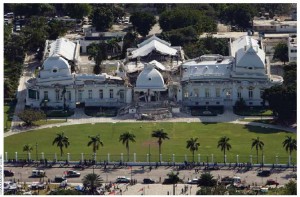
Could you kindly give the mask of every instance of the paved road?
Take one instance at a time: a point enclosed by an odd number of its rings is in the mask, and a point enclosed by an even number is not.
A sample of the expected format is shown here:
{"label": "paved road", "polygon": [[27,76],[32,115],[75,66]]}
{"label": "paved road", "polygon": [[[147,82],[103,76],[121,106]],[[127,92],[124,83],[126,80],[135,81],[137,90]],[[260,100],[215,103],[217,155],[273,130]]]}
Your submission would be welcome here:
{"label": "paved road", "polygon": [[[118,176],[125,176],[137,180],[137,183],[142,183],[143,178],[151,178],[158,182],[160,178],[162,182],[167,177],[167,173],[173,171],[173,167],[159,167],[150,171],[147,166],[143,169],[140,167],[136,166],[131,169],[126,167],[119,169],[113,169],[112,167],[108,167],[105,171],[103,168],[99,169],[99,168],[94,169],[94,173],[100,174],[104,182],[108,183],[110,182],[114,182]],[[289,169],[282,171],[278,171],[273,173],[268,177],[258,177],[257,174],[259,168],[253,168],[253,170],[245,172],[241,172],[236,169],[228,170],[228,168],[222,170],[210,171],[214,178],[221,178],[227,176],[237,176],[241,177],[241,180],[247,184],[265,185],[267,179],[273,179],[278,181],[280,185],[284,185],[291,179],[291,175],[297,173]],[[37,182],[41,179],[37,178],[30,178],[32,170],[37,168],[27,167],[3,167],[16,173],[14,177],[5,177],[5,181],[13,179],[18,180],[21,182]],[[195,170],[179,170],[179,177],[185,182],[193,178],[199,178],[204,171],[202,170],[195,174]],[[72,168],[46,168],[45,170],[47,177],[46,182],[48,179],[53,180],[56,175],[62,176],[63,172]],[[81,177],[77,178],[69,178],[68,181],[70,183],[81,183],[83,177],[88,174],[93,172],[92,168],[81,170],[77,170],[81,173]]]}

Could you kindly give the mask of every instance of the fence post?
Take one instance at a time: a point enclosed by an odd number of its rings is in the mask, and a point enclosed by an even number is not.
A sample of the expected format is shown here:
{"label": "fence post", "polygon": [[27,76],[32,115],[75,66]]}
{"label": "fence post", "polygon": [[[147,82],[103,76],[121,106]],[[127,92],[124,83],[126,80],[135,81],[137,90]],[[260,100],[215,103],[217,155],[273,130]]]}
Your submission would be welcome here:
{"label": "fence post", "polygon": [[70,153],[67,153],[67,160],[69,163],[70,159]]}
{"label": "fence post", "polygon": [[41,155],[41,159],[44,160],[44,152],[42,152]]}
{"label": "fence post", "polygon": [[175,163],[175,154],[172,154],[172,162]]}
{"label": "fence post", "polygon": [[110,161],[110,154],[108,152],[107,159],[109,163]]}
{"label": "fence post", "polygon": [[19,153],[15,152],[15,160],[18,161],[18,154]]}
{"label": "fence post", "polygon": [[134,162],[136,162],[136,153],[134,153]]}
{"label": "fence post", "polygon": [[56,163],[57,161],[57,154],[55,152],[54,159]]}
{"label": "fence post", "polygon": [[81,160],[83,163],[84,159],[84,153],[81,153]]}
{"label": "fence post", "polygon": [[238,164],[239,162],[239,155],[236,156],[237,162]]}
{"label": "fence post", "polygon": [[5,152],[5,158],[6,160],[4,161],[8,162],[8,154],[9,153]]}
{"label": "fence post", "polygon": [[200,154],[198,154],[198,161],[200,164],[201,161]]}
{"label": "fence post", "polygon": [[123,153],[121,153],[121,162],[123,162]]}
{"label": "fence post", "polygon": [[214,163],[214,156],[215,155],[211,154],[212,163]]}

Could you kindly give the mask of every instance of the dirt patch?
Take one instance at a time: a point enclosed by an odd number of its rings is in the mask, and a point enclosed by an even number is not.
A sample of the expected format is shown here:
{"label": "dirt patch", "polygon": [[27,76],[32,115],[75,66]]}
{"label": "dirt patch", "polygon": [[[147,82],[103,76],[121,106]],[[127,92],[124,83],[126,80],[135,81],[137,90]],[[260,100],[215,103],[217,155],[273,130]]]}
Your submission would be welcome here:
{"label": "dirt patch", "polygon": [[150,144],[150,147],[158,147],[158,145],[157,140],[153,139],[154,140],[148,140],[143,142],[142,145],[144,147],[149,147]]}

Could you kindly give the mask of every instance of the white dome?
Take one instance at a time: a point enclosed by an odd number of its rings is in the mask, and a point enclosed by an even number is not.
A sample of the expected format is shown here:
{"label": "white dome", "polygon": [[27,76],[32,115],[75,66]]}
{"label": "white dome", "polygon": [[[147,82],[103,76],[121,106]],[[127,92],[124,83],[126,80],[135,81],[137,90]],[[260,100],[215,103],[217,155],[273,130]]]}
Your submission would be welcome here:
{"label": "white dome", "polygon": [[40,78],[44,78],[43,79],[52,77],[62,77],[71,76],[71,70],[70,66],[67,61],[63,58],[57,55],[53,55],[55,56],[48,57],[44,62],[42,70],[40,72]]}
{"label": "white dome", "polygon": [[145,67],[144,69],[139,75],[136,82],[136,87],[139,88],[164,88],[165,86],[164,82],[163,77],[160,72],[151,66],[147,66],[149,67]]}

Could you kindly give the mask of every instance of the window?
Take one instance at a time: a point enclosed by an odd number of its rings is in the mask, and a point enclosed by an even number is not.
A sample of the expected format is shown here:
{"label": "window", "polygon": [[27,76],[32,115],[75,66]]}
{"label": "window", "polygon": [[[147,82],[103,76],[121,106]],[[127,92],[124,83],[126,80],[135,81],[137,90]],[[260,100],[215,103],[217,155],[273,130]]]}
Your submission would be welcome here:
{"label": "window", "polygon": [[67,100],[71,101],[71,91],[67,91]]}
{"label": "window", "polygon": [[110,89],[110,98],[113,98],[113,89]]}
{"label": "window", "polygon": [[237,94],[238,99],[242,98],[241,97],[241,89],[239,87]]}
{"label": "window", "polygon": [[81,101],[82,101],[83,90],[79,90],[78,93],[78,100]]}
{"label": "window", "polygon": [[88,90],[88,99],[92,99],[92,90]]}
{"label": "window", "polygon": [[297,49],[291,49],[291,53],[297,53]]}
{"label": "window", "polygon": [[216,88],[216,97],[220,97],[220,88]]}
{"label": "window", "polygon": [[205,88],[205,97],[207,98],[211,97],[210,96],[209,88]]}
{"label": "window", "polygon": [[37,91],[36,90],[28,89],[28,97],[32,99],[37,99],[37,98],[36,95],[37,97],[36,93]]}
{"label": "window", "polygon": [[49,100],[48,95],[48,91],[44,91],[44,98],[45,100]]}
{"label": "window", "polygon": [[103,89],[99,90],[99,99],[103,99],[103,90],[101,90]]}
{"label": "window", "polygon": [[249,96],[249,99],[252,99],[253,97],[253,88],[249,88],[249,94],[248,92]]}
{"label": "window", "polygon": [[184,95],[185,98],[188,98],[189,96],[188,92],[185,92]]}
{"label": "window", "polygon": [[120,90],[120,98],[123,102],[124,98],[124,90]]}
{"label": "window", "polygon": [[264,90],[260,90],[260,98],[264,97],[263,96]]}
{"label": "window", "polygon": [[58,102],[60,98],[59,91],[60,90],[56,90],[56,101]]}

